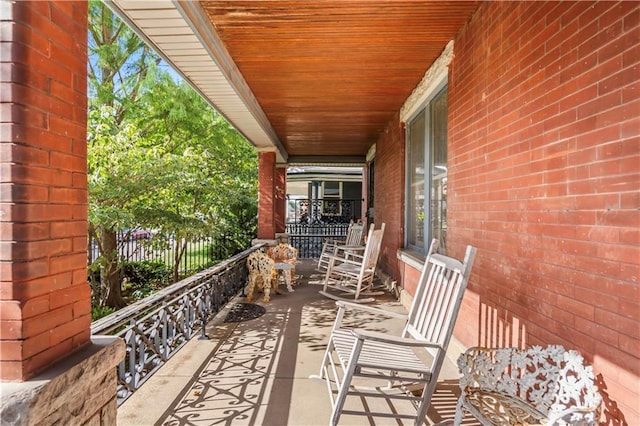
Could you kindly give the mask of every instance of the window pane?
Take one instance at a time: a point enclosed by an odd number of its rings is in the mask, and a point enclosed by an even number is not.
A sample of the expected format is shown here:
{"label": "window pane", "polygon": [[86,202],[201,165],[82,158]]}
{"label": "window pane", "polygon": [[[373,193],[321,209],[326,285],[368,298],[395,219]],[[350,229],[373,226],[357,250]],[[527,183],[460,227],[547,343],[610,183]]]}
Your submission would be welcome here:
{"label": "window pane", "polygon": [[341,194],[340,187],[340,182],[328,181],[329,182],[324,182],[324,196],[325,198],[330,197],[337,197],[339,198]]}
{"label": "window pane", "polygon": [[424,207],[425,185],[425,118],[424,114],[420,114],[410,123],[409,132],[409,166],[408,181],[409,187],[408,196],[407,233],[409,245],[418,248],[424,248],[424,220],[425,216]]}
{"label": "window pane", "polygon": [[446,237],[447,225],[446,221],[447,199],[447,91],[446,87],[431,99],[425,109],[418,113],[408,125],[407,134],[407,178],[406,243],[409,248],[423,253],[427,251],[431,238],[436,238],[440,240],[439,251],[446,254]]}
{"label": "window pane", "polygon": [[431,173],[431,234],[432,238],[437,238],[440,242],[440,252],[446,252],[446,231],[447,227],[446,220],[447,184],[447,90],[445,89],[430,103],[431,141],[431,159],[430,163]]}

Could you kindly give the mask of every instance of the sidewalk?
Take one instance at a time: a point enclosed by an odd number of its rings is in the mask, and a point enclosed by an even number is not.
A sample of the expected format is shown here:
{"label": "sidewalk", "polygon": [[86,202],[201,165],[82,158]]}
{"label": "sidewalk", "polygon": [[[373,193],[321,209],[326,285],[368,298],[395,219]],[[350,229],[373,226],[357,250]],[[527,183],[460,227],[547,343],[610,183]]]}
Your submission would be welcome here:
{"label": "sidewalk", "polygon": [[[308,426],[328,424],[331,411],[330,402],[325,383],[319,380],[309,379],[309,375],[318,374],[328,335],[336,313],[335,302],[318,295],[320,276],[312,270],[315,264],[304,260],[297,268],[298,275],[304,275],[293,293],[286,292],[286,287],[280,285],[281,295],[273,295],[269,304],[262,303],[260,292],[254,302],[266,309],[266,313],[258,318],[241,322],[223,323],[232,304],[246,302],[239,296],[208,324],[207,331],[210,340],[199,340],[197,336],[189,342],[118,409],[118,426],[171,425],[239,425]],[[450,348],[453,357],[445,362],[429,415],[430,421],[437,422],[453,418],[455,411],[458,373],[454,363],[458,353]],[[402,328],[400,322],[362,316],[357,322],[379,331],[396,332]],[[389,419],[344,416],[340,422],[345,425],[402,424]],[[382,296],[374,303],[402,312],[404,308],[389,296]]]}

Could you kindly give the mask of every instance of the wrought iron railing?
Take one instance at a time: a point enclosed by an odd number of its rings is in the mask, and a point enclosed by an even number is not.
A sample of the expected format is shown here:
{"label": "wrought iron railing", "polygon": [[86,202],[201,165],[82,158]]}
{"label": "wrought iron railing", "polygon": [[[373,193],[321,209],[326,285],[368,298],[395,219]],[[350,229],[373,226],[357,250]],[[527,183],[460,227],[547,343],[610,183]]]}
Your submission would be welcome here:
{"label": "wrought iron railing", "polygon": [[290,223],[286,225],[286,231],[288,235],[289,243],[298,249],[298,258],[319,258],[321,253],[324,242],[327,238],[338,239],[342,239],[346,237],[349,224],[341,224],[311,225]]}
{"label": "wrought iron railing", "polygon": [[92,323],[91,328],[92,334],[108,334],[123,338],[126,345],[126,356],[117,368],[118,377],[117,394],[118,405],[122,403],[187,342],[200,331],[204,334],[203,325],[231,299],[243,289],[247,279],[246,257],[261,246],[255,246],[236,255],[210,268],[181,281]]}
{"label": "wrought iron railing", "polygon": [[288,222],[309,225],[332,224],[348,224],[351,220],[356,220],[361,208],[362,199],[348,199],[324,198],[322,199],[297,199],[289,200],[289,209]]}

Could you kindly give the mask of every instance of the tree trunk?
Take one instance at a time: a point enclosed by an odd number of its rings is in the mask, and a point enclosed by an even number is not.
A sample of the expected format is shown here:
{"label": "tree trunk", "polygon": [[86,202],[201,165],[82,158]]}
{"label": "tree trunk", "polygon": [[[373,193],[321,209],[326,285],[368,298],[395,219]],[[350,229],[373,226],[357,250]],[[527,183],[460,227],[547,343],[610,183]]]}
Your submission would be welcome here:
{"label": "tree trunk", "polygon": [[179,273],[180,263],[182,259],[185,252],[187,242],[185,238],[180,238],[176,236],[174,250],[174,254],[173,277],[173,281],[174,283],[178,281],[180,277],[179,278]]}
{"label": "tree trunk", "polygon": [[127,305],[123,298],[121,289],[122,277],[117,248],[117,238],[116,233],[111,230],[107,230],[103,229],[101,235],[102,247],[103,249],[104,263],[101,268],[101,272],[100,276],[102,291],[102,305],[112,307],[118,309]]}

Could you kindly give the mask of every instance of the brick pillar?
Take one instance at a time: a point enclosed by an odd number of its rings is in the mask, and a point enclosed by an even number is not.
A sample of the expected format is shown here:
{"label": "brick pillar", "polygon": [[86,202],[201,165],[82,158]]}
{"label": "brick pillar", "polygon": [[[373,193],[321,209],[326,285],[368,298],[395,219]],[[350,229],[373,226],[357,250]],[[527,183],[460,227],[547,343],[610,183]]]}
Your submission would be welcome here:
{"label": "brick pillar", "polygon": [[90,290],[87,280],[87,154],[86,139],[87,107],[87,1],[0,1],[2,43],[0,61],[1,98],[0,113],[0,416],[6,424],[46,424],[113,425],[116,420],[116,365],[124,358],[125,348],[122,339],[106,336],[90,336],[91,311]]}
{"label": "brick pillar", "polygon": [[275,213],[275,233],[284,233],[285,231],[286,194],[286,176],[287,166],[276,166],[275,183],[275,197],[274,201],[275,205],[274,207]]}
{"label": "brick pillar", "polygon": [[258,189],[258,239],[275,239],[275,215],[274,208],[276,181],[276,157],[275,152],[259,152],[258,162],[259,164]]}
{"label": "brick pillar", "polygon": [[0,76],[2,81],[0,169],[0,380],[25,380],[54,362],[68,355],[89,342],[91,316],[89,287],[87,283],[87,209],[86,149],[87,5],[84,1],[70,2],[1,2],[3,41]]}

